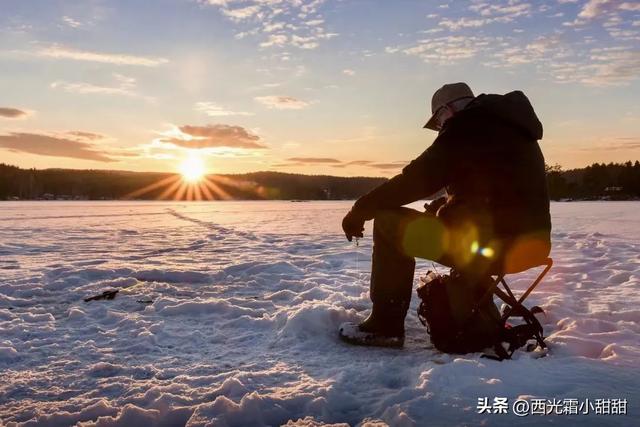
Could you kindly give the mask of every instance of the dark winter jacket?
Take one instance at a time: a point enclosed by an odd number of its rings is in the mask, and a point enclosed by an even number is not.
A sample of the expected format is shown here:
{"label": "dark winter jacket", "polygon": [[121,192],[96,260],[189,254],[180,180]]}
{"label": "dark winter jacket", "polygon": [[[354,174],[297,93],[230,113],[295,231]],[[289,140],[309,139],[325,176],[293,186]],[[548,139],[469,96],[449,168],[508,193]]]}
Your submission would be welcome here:
{"label": "dark winter jacket", "polygon": [[470,223],[477,230],[479,243],[485,245],[497,240],[505,244],[511,244],[523,236],[534,236],[544,248],[539,251],[548,254],[551,228],[544,159],[537,141],[542,138],[542,126],[526,96],[520,90],[503,95],[483,94],[475,98],[466,108],[449,119],[431,146],[403,169],[401,173],[359,199],[353,209],[369,220],[381,209],[396,207],[430,196],[445,187],[448,193],[447,202],[437,210],[437,216],[452,229],[468,227]]}

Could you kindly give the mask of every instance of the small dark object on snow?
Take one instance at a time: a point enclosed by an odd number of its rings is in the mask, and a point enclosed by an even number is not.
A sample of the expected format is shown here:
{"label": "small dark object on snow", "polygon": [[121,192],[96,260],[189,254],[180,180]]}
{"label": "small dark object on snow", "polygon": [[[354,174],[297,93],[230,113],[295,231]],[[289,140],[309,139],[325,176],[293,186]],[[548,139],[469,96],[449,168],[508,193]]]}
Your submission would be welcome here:
{"label": "small dark object on snow", "polygon": [[138,303],[143,304],[152,304],[153,302],[153,300],[137,300]]}
{"label": "small dark object on snow", "polygon": [[108,290],[110,291],[105,291],[101,294],[95,296],[89,297],[84,299],[85,302],[87,302],[95,300],[113,300],[118,292],[120,291],[118,290]]}

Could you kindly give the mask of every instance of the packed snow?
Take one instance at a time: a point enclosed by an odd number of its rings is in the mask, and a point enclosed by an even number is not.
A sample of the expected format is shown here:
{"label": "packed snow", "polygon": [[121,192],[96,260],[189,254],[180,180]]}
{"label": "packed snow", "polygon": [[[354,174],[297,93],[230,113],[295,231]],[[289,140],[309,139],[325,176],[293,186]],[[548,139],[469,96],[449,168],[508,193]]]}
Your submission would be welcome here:
{"label": "packed snow", "polygon": [[[137,426],[388,425],[392,426],[535,425],[638,426],[640,397],[640,219],[638,202],[577,202],[552,204],[554,268],[527,301],[541,306],[547,313],[543,321],[550,350],[546,357],[518,350],[512,361],[497,362],[474,354],[455,356],[436,352],[416,317],[417,296],[411,304],[405,349],[376,349],[350,346],[338,340],[338,325],[365,317],[369,308],[370,222],[359,247],[345,240],[339,225],[351,202],[225,202],[203,203],[127,202],[1,202],[0,216],[0,426]],[[517,399],[589,399],[627,399],[626,415],[579,414],[517,416],[512,413],[480,413],[479,400],[505,397],[511,403]],[[513,288],[520,291],[539,273],[538,269],[507,277]],[[119,290],[114,300],[82,301],[106,290]],[[420,261],[415,278],[433,267],[430,262]]]}

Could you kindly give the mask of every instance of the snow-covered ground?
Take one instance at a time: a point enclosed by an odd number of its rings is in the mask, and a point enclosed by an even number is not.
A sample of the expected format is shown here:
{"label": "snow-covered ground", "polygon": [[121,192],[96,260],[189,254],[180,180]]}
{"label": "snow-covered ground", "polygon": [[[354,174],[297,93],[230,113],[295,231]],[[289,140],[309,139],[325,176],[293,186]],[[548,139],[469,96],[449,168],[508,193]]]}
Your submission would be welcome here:
{"label": "snow-covered ground", "polygon": [[[520,351],[512,361],[498,362],[472,355],[452,356],[435,352],[415,315],[416,297],[408,321],[408,341],[404,350],[351,347],[337,340],[338,324],[364,316],[369,308],[368,285],[371,242],[369,232],[358,248],[345,240],[338,225],[350,202],[224,202],[200,203],[125,202],[1,202],[0,213],[0,425],[197,426],[317,425],[335,423],[405,426],[502,425],[640,425],[640,202],[556,203],[552,205],[555,267],[527,302],[541,305],[547,312],[545,326],[551,353],[541,359]],[[517,399],[578,399],[590,415],[526,415],[478,413],[478,399],[507,398],[510,406]],[[594,415],[604,403],[595,399],[627,399],[627,415]],[[111,289],[121,289],[115,300],[84,303],[83,298]],[[514,289],[520,289],[538,273],[533,271],[511,277]],[[421,261],[419,272],[430,267]]]}

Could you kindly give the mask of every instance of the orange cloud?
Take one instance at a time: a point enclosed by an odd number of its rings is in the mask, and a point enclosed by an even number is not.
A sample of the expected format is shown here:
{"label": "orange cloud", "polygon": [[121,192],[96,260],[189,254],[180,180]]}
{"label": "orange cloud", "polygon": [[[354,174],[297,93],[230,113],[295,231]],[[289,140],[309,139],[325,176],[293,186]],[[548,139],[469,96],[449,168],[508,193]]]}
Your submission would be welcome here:
{"label": "orange cloud", "polygon": [[292,158],[285,159],[291,162],[311,164],[318,163],[341,163],[339,160],[331,158],[324,158],[304,157],[296,157]]}
{"label": "orange cloud", "polygon": [[268,148],[260,142],[260,137],[251,133],[242,127],[222,124],[204,126],[184,125],[177,129],[181,132],[177,135],[161,139],[160,141],[182,147],[196,149],[224,147],[231,148],[256,149]]}
{"label": "orange cloud", "polygon": [[4,118],[8,118],[12,119],[17,118],[22,118],[26,117],[29,113],[25,111],[14,108],[8,107],[0,107],[0,117]]}
{"label": "orange cloud", "polygon": [[272,95],[268,96],[264,96],[256,97],[254,99],[269,108],[276,109],[302,109],[309,106],[309,102],[298,99],[288,96],[279,96]]}
{"label": "orange cloud", "polygon": [[115,160],[103,153],[96,150],[95,146],[86,141],[91,139],[86,135],[97,135],[81,132],[72,132],[68,133],[69,137],[57,135],[52,135],[32,133],[12,132],[10,134],[0,135],[0,148],[5,148],[11,151],[28,153],[47,156],[73,158],[98,161],[103,162],[114,162]]}

